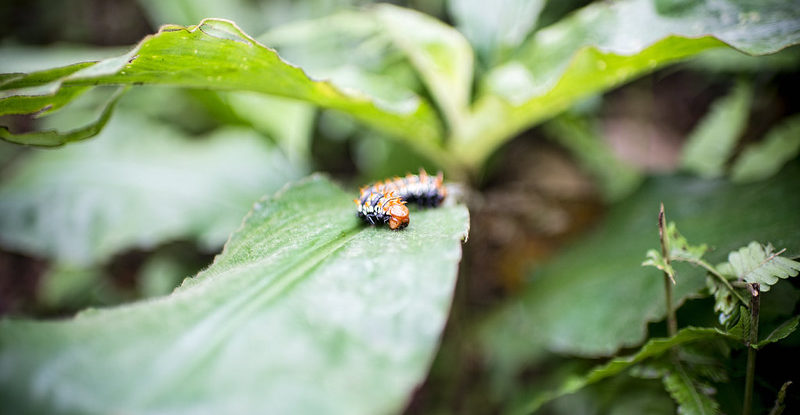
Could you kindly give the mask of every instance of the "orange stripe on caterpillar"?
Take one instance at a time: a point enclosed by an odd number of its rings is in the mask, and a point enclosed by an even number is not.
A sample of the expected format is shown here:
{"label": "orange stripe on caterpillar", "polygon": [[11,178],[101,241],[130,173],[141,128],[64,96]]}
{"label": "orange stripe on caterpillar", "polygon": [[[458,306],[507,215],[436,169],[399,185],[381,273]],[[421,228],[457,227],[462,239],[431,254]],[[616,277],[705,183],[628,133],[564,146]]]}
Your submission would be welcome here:
{"label": "orange stripe on caterpillar", "polygon": [[414,203],[424,207],[435,207],[441,204],[448,194],[443,183],[443,175],[440,171],[436,176],[430,176],[421,168],[418,176],[409,174],[404,177],[398,177],[377,182],[369,186],[360,188],[360,197],[354,200],[358,207],[358,216],[373,225],[388,223],[391,229],[401,229],[407,226],[409,222],[409,213],[405,203]]}

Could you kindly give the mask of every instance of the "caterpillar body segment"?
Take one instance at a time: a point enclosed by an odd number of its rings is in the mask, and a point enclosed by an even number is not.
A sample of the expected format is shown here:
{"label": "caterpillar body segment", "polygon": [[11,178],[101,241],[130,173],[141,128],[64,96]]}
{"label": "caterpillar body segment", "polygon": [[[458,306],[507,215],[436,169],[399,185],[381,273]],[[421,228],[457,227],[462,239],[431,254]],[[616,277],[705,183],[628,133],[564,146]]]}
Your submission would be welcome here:
{"label": "caterpillar body segment", "polygon": [[396,177],[377,182],[369,186],[361,188],[359,198],[353,200],[357,205],[358,216],[371,225],[376,225],[388,223],[391,230],[397,230],[405,228],[409,223],[409,211],[405,203],[414,203],[422,207],[435,207],[440,205],[447,195],[447,191],[443,183],[443,175],[440,171],[436,176],[429,176],[423,168],[417,176],[409,174],[404,177]]}

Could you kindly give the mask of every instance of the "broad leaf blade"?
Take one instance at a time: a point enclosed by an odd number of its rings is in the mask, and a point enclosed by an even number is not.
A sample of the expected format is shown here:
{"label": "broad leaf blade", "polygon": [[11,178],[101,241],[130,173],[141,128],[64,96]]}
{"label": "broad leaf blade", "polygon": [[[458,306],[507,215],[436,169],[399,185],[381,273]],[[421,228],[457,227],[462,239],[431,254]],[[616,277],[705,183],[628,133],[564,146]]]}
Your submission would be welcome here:
{"label": "broad leaf blade", "polygon": [[732,180],[739,182],[751,182],[766,178],[776,173],[788,161],[796,157],[800,150],[800,115],[795,115],[786,119],[769,131],[762,142],[746,147],[740,156],[736,159],[731,171]]}
{"label": "broad leaf blade", "polygon": [[376,7],[374,13],[396,45],[408,55],[409,59],[416,68],[447,119],[449,128],[458,131],[463,125],[470,98],[473,69],[473,52],[468,42],[458,31],[427,15],[414,11],[384,4]]}
{"label": "broad leaf blade", "polygon": [[680,330],[674,337],[651,339],[637,352],[630,356],[616,358],[607,363],[592,370],[585,375],[569,378],[556,390],[541,392],[534,395],[525,409],[525,413],[531,413],[550,401],[575,392],[589,385],[618,374],[649,358],[658,357],[676,346],[702,340],[707,340],[721,337],[725,335],[716,329],[688,327]]}
{"label": "broad leaf blade", "polygon": [[494,1],[488,8],[486,3],[480,0],[449,0],[447,4],[449,10],[455,21],[457,27],[466,37],[475,48],[484,62],[490,66],[520,44],[536,24],[538,16],[545,4],[544,0],[506,0]]}
{"label": "broad leaf blade", "polygon": [[200,140],[191,140],[178,131],[146,118],[120,112],[101,134],[102,140],[95,140],[59,150],[37,150],[20,162],[0,183],[0,240],[4,247],[74,265],[89,265],[103,262],[122,249],[150,248],[167,241],[186,238],[199,239],[205,248],[218,249],[239,223],[240,219],[264,191],[274,191],[301,174],[277,149],[266,144],[264,138],[242,128],[226,130]]}
{"label": "broad leaf blade", "polygon": [[702,388],[708,388],[707,385],[698,382],[689,375],[679,362],[672,366],[669,373],[664,377],[663,381],[666,389],[678,404],[678,413],[684,415],[710,415],[719,413],[719,403],[703,392]]}
{"label": "broad leaf blade", "polygon": [[684,168],[703,177],[717,177],[723,174],[726,163],[731,155],[738,140],[746,127],[752,98],[752,88],[744,83],[739,83],[729,95],[718,100],[691,133],[684,147],[681,163]]}
{"label": "broad leaf blade", "polygon": [[[63,132],[52,130],[37,131],[18,134],[11,133],[6,127],[0,125],[0,139],[13,143],[47,147],[61,146],[67,143],[82,141],[95,136],[101,132],[108,122],[112,115],[115,107],[120,98],[125,94],[127,88],[121,88],[114,95],[105,105],[101,113],[97,119],[84,126],[69,131]],[[60,108],[68,102],[60,100],[66,95],[71,99],[75,98],[83,92],[83,88],[68,88],[65,93],[59,93],[54,96],[59,97],[59,102],[45,105],[49,110]],[[37,98],[31,97],[33,102],[40,102]],[[12,105],[17,102],[15,100]]]}
{"label": "broad leaf blade", "polygon": [[[147,37],[128,54],[104,60],[66,75],[52,71],[32,74],[4,85],[4,89],[55,82],[62,86],[112,84],[156,84],[208,89],[252,91],[302,100],[324,107],[343,111],[374,127],[407,139],[412,143],[436,141],[440,136],[440,125],[431,107],[421,98],[412,94],[398,101],[376,99],[356,90],[343,90],[330,82],[313,80],[300,69],[283,61],[276,52],[258,43],[229,21],[207,18],[195,27],[164,26],[157,34]],[[0,109],[7,105],[0,99]]]}
{"label": "broad leaf blade", "polygon": [[386,413],[401,410],[409,393],[426,373],[449,307],[461,252],[460,245],[468,229],[468,211],[460,205],[415,212],[410,227],[399,232],[365,226],[356,218],[351,196],[321,177],[311,177],[256,205],[213,264],[167,297],[116,308],[82,313],[73,319],[59,322],[3,321],[0,327],[0,394],[5,408],[13,412],[82,413],[189,413]]}
{"label": "broad leaf blade", "polygon": [[557,23],[534,34],[522,47],[517,56],[488,73],[474,106],[474,113],[457,148],[462,158],[475,165],[480,164],[493,150],[520,131],[566,109],[577,100],[613,87],[640,75],[706,50],[728,45],[749,54],[767,54],[800,42],[800,12],[792,0],[777,0],[765,5],[759,3],[747,4],[733,0],[681,2],[645,0],[627,0],[610,3],[594,3]]}

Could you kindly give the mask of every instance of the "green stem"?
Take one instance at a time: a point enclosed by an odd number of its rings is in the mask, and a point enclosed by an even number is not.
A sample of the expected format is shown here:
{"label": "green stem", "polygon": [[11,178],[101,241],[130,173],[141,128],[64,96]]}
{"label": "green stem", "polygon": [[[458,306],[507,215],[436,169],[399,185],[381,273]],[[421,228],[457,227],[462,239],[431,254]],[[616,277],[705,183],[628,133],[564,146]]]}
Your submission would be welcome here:
{"label": "green stem", "polygon": [[760,298],[759,283],[753,283],[748,285],[751,294],[750,303],[751,318],[750,325],[750,334],[749,338],[745,343],[748,348],[745,389],[742,415],[750,415],[751,413],[755,366],[756,352],[755,346],[758,342],[758,332],[759,318]]}
{"label": "green stem", "polygon": [[665,295],[666,299],[667,323],[668,333],[670,337],[674,337],[677,332],[677,322],[675,310],[672,306],[672,283],[668,275],[665,271],[664,276]]}
{"label": "green stem", "polygon": [[[673,298],[672,287],[673,283],[672,279],[667,271],[664,271],[665,303],[667,319],[667,323],[668,333],[671,338],[677,334],[677,322],[676,313],[672,305],[673,303],[672,296]],[[669,252],[665,225],[665,216],[663,202],[660,206],[658,218],[658,225],[662,256],[668,268],[670,264]]]}

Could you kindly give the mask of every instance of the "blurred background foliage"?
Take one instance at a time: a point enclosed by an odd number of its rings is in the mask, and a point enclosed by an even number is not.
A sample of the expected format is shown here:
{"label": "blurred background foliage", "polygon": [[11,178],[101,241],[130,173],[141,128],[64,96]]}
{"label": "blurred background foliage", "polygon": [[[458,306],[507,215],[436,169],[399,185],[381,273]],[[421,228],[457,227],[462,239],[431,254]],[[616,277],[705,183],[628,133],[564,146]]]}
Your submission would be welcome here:
{"label": "blurred background foliage", "polygon": [[[754,57],[717,45],[675,65],[661,66],[697,52],[678,54],[642,70],[624,73],[576,100],[568,88],[547,107],[520,115],[533,92],[553,87],[567,64],[581,83],[582,60],[614,67],[617,53],[670,30],[633,21],[616,22],[599,12],[578,11],[591,1],[499,1],[394,1],[456,27],[470,43],[475,55],[456,55],[462,45],[455,39],[453,69],[473,71],[445,86],[435,68],[419,62],[392,37],[358,14],[367,1],[312,0],[80,1],[10,0],[0,6],[0,73],[27,72],[119,55],[163,24],[192,25],[207,17],[227,18],[315,79],[335,79],[338,86],[365,90],[387,108],[401,109],[417,96],[435,102],[451,146],[437,155],[384,130],[366,127],[352,116],[292,99],[242,92],[138,86],[126,93],[99,137],[56,150],[26,148],[0,141],[0,314],[64,317],[84,308],[167,294],[185,278],[206,267],[255,200],[310,172],[323,171],[352,186],[424,167],[461,180],[458,192],[471,208],[471,229],[448,324],[430,374],[408,403],[408,413],[493,413],[516,409],[530,399],[531,391],[555,387],[563,379],[666,333],[660,274],[640,266],[645,250],[659,246],[655,221],[659,201],[691,240],[710,244],[712,261],[723,261],[728,252],[754,240],[786,249],[788,258],[800,256],[800,128],[799,52],[793,40],[747,40],[746,30],[722,33],[753,54],[778,53]],[[658,381],[627,372],[545,405],[543,414],[674,413],[676,407]],[[66,130],[92,122],[115,88],[100,86],[48,117],[5,115],[0,120],[15,131],[55,128]],[[784,381],[797,378],[800,337],[796,333],[759,358],[756,408],[767,411]],[[680,266],[676,295],[680,325],[715,326],[716,322],[701,271]],[[791,280],[780,283],[764,298],[762,324],[769,328],[800,312],[800,283]],[[731,377],[712,384],[723,413],[738,413],[745,355],[742,350],[729,350],[723,363]],[[701,25],[692,2],[655,0],[654,9]],[[695,48],[672,38],[653,53]],[[729,16],[741,25],[758,24],[760,15]],[[606,48],[582,49],[583,38],[592,39]],[[797,33],[797,18],[788,17],[786,33]],[[788,395],[786,406],[800,408],[798,394]],[[472,103],[476,109],[473,119],[462,106]],[[513,104],[497,107],[497,95]],[[481,142],[481,133],[498,137]]]}

